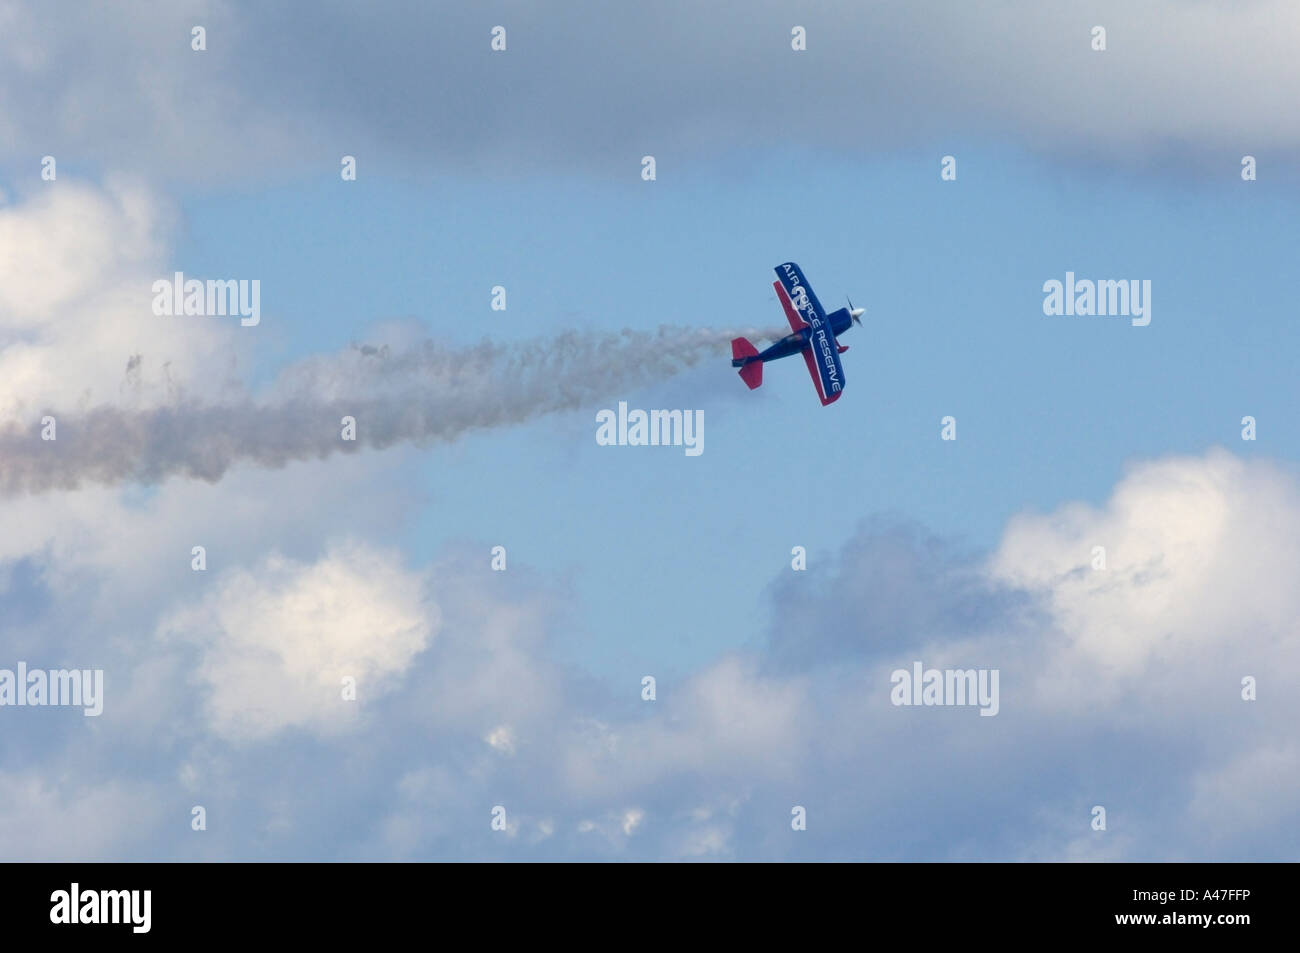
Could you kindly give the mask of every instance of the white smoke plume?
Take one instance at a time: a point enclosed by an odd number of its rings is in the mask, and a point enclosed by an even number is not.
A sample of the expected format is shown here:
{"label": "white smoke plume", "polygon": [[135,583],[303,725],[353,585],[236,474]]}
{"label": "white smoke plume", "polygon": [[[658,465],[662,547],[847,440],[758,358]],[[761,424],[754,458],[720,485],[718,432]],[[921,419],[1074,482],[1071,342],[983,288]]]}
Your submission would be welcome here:
{"label": "white smoke plume", "polygon": [[[341,355],[308,359],[286,371],[268,396],[220,404],[185,401],[149,409],[131,409],[107,405],[72,414],[45,411],[56,419],[56,440],[42,440],[40,422],[0,430],[0,495],[74,489],[84,484],[155,483],[176,475],[216,482],[237,462],[275,468],[297,461],[409,442],[422,446],[453,439],[466,432],[520,423],[538,415],[568,410],[669,377],[709,359],[720,359],[732,337],[775,338],[782,332],[749,329],[729,330],[662,326],[655,332],[586,333],[567,331],[549,339],[507,347],[485,343],[469,349],[450,349],[430,341],[406,351],[355,345]],[[341,439],[342,417],[356,418],[356,441]]]}

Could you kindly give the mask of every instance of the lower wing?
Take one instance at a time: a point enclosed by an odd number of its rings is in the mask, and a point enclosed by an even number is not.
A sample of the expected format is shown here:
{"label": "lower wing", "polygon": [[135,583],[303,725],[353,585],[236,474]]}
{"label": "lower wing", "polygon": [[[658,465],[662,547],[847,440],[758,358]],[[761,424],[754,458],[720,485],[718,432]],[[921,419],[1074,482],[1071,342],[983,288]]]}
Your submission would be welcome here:
{"label": "lower wing", "polygon": [[830,404],[841,396],[844,385],[844,376],[837,343],[827,323],[812,332],[809,343],[801,350],[823,406]]}

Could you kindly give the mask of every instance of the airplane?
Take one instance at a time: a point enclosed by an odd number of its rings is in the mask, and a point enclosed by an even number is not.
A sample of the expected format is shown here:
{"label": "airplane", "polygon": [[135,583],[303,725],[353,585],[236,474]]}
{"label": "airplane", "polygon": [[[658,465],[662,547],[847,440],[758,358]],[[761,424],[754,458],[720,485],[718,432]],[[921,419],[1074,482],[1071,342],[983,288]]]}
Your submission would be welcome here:
{"label": "airplane", "polygon": [[761,386],[763,363],[802,352],[823,407],[841,397],[845,378],[839,356],[849,348],[837,343],[837,337],[856,323],[860,326],[863,309],[850,306],[828,314],[823,309],[798,265],[787,261],[774,269],[779,280],[773,285],[793,331],[760,353],[744,336],[732,340],[733,367],[739,368],[739,375],[751,390]]}

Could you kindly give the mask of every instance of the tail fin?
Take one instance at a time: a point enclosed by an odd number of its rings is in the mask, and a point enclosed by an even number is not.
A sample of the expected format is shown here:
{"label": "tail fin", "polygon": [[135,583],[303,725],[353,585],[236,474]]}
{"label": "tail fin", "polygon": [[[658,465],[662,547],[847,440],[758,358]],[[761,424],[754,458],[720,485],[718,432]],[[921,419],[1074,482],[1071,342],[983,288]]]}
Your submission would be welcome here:
{"label": "tail fin", "polygon": [[732,340],[733,366],[739,367],[739,375],[750,389],[754,389],[760,386],[762,382],[763,361],[758,360],[758,350],[746,339],[742,337]]}

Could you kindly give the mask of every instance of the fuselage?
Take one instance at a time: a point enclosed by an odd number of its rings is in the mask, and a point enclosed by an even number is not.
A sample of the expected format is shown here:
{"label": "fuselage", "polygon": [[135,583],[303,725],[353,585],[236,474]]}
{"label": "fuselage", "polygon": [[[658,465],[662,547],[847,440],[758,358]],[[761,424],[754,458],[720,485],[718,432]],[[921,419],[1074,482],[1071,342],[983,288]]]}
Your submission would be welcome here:
{"label": "fuselage", "polygon": [[[791,333],[760,352],[757,359],[766,362],[798,353],[807,345],[812,332],[811,327],[805,327],[800,331]],[[826,316],[830,324],[832,333],[837,338],[852,326],[852,319],[849,309],[842,308]]]}

